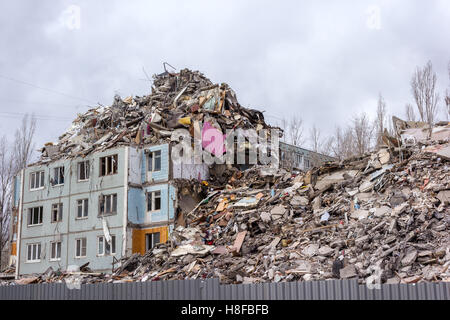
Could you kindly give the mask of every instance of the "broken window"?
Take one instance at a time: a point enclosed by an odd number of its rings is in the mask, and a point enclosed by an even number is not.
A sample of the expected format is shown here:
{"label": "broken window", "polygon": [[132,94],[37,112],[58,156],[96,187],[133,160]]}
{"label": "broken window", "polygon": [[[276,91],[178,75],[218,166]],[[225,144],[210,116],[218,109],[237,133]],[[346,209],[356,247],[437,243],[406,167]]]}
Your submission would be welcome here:
{"label": "broken window", "polygon": [[29,208],[28,211],[28,226],[30,226],[42,224],[42,220],[43,216],[42,215],[43,211],[43,207],[41,206],[39,207]]}
{"label": "broken window", "polygon": [[58,242],[51,242],[51,255],[50,260],[60,260],[61,258],[61,241],[56,241]]}
{"label": "broken window", "polygon": [[160,243],[160,232],[156,232],[154,233],[150,233],[146,234],[146,251],[151,250],[156,244]]}
{"label": "broken window", "polygon": [[27,247],[27,262],[38,262],[40,261],[41,249],[41,244],[39,243],[35,243],[33,244],[28,244]]}
{"label": "broken window", "polygon": [[117,173],[118,161],[118,155],[114,155],[110,156],[102,157],[100,159],[100,176],[112,175]]}
{"label": "broken window", "polygon": [[64,184],[64,167],[56,167],[58,168],[54,168],[54,172],[52,180],[52,184],[53,186],[62,185]]}
{"label": "broken window", "polygon": [[111,239],[110,243],[107,242],[104,236],[102,236],[98,237],[98,250],[97,254],[100,255],[114,255],[116,252],[116,237],[115,235],[111,235]]}
{"label": "broken window", "polygon": [[76,239],[76,250],[75,257],[78,258],[85,257],[86,255],[87,239],[85,238],[78,238],[80,239]]}
{"label": "broken window", "polygon": [[147,211],[156,211],[161,209],[161,191],[155,191],[147,193]]}
{"label": "broken window", "polygon": [[117,213],[117,194],[112,194],[110,195],[104,195],[100,196],[99,205],[99,216],[104,215],[113,214]]}
{"label": "broken window", "polygon": [[297,166],[300,166],[302,162],[303,155],[301,154],[296,154],[296,162]]}
{"label": "broken window", "polygon": [[89,172],[90,168],[89,164],[89,160],[84,160],[86,161],[79,162],[78,165],[78,181],[84,181],[89,180]]}
{"label": "broken window", "polygon": [[84,218],[88,216],[88,199],[79,199],[81,200],[77,200],[77,218]]}
{"label": "broken window", "polygon": [[63,205],[62,203],[55,203],[57,204],[52,204],[51,217],[51,222],[53,223],[62,221]]}
{"label": "broken window", "polygon": [[44,187],[44,171],[37,171],[39,172],[34,172],[30,174],[30,190],[34,190],[39,189]]}
{"label": "broken window", "polygon": [[310,163],[309,159],[306,159],[304,160],[305,164],[305,168],[309,168],[310,167]]}
{"label": "broken window", "polygon": [[160,171],[161,169],[161,152],[159,149],[158,151],[150,152],[148,158],[148,171],[153,172]]}

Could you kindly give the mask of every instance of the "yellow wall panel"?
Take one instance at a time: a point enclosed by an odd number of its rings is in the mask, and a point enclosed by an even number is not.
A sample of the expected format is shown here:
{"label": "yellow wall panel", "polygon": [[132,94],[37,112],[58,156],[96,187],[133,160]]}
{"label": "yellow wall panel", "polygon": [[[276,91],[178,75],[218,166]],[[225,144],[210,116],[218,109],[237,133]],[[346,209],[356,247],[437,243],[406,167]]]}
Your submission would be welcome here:
{"label": "yellow wall panel", "polygon": [[136,253],[145,254],[146,244],[146,234],[156,233],[159,232],[160,234],[160,240],[162,244],[168,240],[168,228],[169,227],[165,226],[164,227],[160,227],[143,229],[133,229],[132,236],[132,253]]}
{"label": "yellow wall panel", "polygon": [[11,247],[11,255],[15,256],[16,254],[17,246],[16,242],[12,242]]}

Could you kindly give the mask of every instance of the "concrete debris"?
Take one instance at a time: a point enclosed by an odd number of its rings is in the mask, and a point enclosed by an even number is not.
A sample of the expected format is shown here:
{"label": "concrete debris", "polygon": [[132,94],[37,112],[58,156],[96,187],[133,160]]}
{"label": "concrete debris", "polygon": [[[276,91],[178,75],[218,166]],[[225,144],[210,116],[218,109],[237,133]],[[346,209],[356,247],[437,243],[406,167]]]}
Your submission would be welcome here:
{"label": "concrete debris", "polygon": [[[229,129],[266,129],[271,128],[265,122],[262,112],[242,107],[238,102],[234,91],[226,84],[214,84],[200,72],[184,69],[177,73],[166,72],[153,76],[153,83],[151,95],[128,97],[124,99],[116,95],[111,106],[99,106],[79,115],[73,122],[70,128],[60,136],[57,142],[49,142],[41,150],[41,160],[36,164],[49,162],[64,158],[83,157],[95,151],[102,151],[120,145],[127,145],[138,146],[171,142],[172,134],[180,129],[187,129],[193,137],[195,131],[202,132],[202,126],[215,128],[224,133]],[[203,145],[204,149],[208,150],[207,146]]]}
{"label": "concrete debris", "polygon": [[[357,278],[361,284],[373,276],[374,267],[380,268],[382,283],[415,283],[421,281],[450,281],[450,214],[448,199],[450,188],[450,164],[447,159],[425,149],[423,141],[404,146],[397,138],[386,136],[387,150],[324,165],[304,173],[297,174],[257,165],[243,171],[233,168],[216,168],[224,182],[209,183],[209,194],[191,210],[184,214],[184,225],[176,226],[167,242],[158,244],[143,255],[137,254],[122,259],[111,274],[94,275],[81,268],[79,273],[84,283],[108,282],[149,281],[176,279],[219,278],[222,283],[250,283],[270,281],[296,281]],[[178,125],[178,120],[186,116],[175,117],[174,105],[183,110],[213,110],[222,104],[222,110],[233,110],[253,121],[261,121],[259,115],[239,108],[234,95],[226,86],[214,87],[198,73],[183,71],[179,74],[158,76],[152,96],[124,101],[117,99],[114,105],[125,112],[120,121],[121,111],[114,111],[116,107],[96,111],[80,118],[73,133],[62,136],[60,152],[74,153],[78,146],[69,147],[73,137],[82,132],[89,141],[96,140],[88,133],[105,127],[108,121],[134,129],[142,119],[151,124],[154,119],[163,130],[170,130]],[[41,275],[36,278],[19,279],[20,283],[63,281],[71,273],[55,271],[51,276]],[[141,112],[138,106],[150,106],[150,117]],[[225,104],[218,101],[225,90]],[[119,141],[115,130],[110,139]],[[172,106],[165,112],[161,112],[163,106]],[[106,147],[111,143],[105,141],[100,144]],[[158,113],[160,117],[152,118],[154,113]],[[132,119],[127,115],[135,113]],[[152,140],[154,136],[143,137]]]}
{"label": "concrete debris", "polygon": [[340,277],[341,279],[345,279],[352,278],[357,276],[357,273],[354,265],[349,265],[341,269],[340,270]]}

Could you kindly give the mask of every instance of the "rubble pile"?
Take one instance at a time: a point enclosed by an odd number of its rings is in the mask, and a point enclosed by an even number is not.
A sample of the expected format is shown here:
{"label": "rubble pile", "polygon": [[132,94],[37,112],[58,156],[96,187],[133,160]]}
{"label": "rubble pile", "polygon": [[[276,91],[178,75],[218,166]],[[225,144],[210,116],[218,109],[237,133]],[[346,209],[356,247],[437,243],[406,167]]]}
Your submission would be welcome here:
{"label": "rubble pile", "polygon": [[159,245],[143,256],[133,255],[115,272],[115,276],[144,281],[151,280],[219,277],[222,283],[251,283],[255,282],[358,278],[361,282],[372,281],[374,275],[380,277],[382,283],[414,283],[420,281],[450,281],[450,212],[448,208],[450,197],[450,168],[448,160],[428,151],[417,148],[403,151],[412,155],[399,162],[386,148],[367,156],[328,165],[305,174],[295,176],[283,170],[272,171],[264,167],[255,167],[232,177],[227,187],[210,193],[195,210],[186,215],[187,227],[180,226],[173,232],[169,243]]}
{"label": "rubble pile", "polygon": [[[3,283],[10,284],[53,282],[81,283],[145,281],[218,277],[222,283],[245,283],[357,278],[361,283],[415,283],[421,281],[450,281],[450,142],[450,124],[444,123],[430,131],[424,124],[406,122],[394,117],[396,137],[382,136],[386,146],[371,154],[331,163],[297,174],[281,169],[257,165],[245,170],[225,165],[216,165],[212,182],[176,180],[182,210],[177,211],[176,226],[168,241],[157,245],[143,255],[135,254],[121,260],[111,274],[94,273],[85,265],[76,270],[59,271],[49,270],[43,274]],[[165,73],[155,76],[151,95],[141,97],[115,98],[112,106],[93,109],[77,118],[56,144],[49,143],[43,148],[41,162],[45,163],[66,157],[82,156],[123,144],[139,146],[171,141],[172,132],[185,127],[192,135],[200,130],[200,123],[207,123],[223,132],[227,129],[243,128],[268,129],[261,112],[240,106],[233,91],[225,84],[214,84],[200,73],[185,69],[177,73]]]}
{"label": "rubble pile", "polygon": [[[218,277],[222,283],[245,283],[357,278],[360,282],[411,283],[422,281],[450,281],[450,209],[450,159],[437,155],[448,143],[392,149],[384,148],[373,154],[325,165],[297,176],[284,170],[257,166],[245,171],[236,171],[222,189],[213,190],[188,213],[183,213],[168,242],[157,245],[143,256],[136,254],[123,259],[112,275],[78,274],[84,282],[117,282],[207,278]],[[66,281],[73,273],[50,277],[37,277],[32,281]]]}
{"label": "rubble pile", "polygon": [[153,76],[153,85],[151,94],[141,97],[128,97],[122,100],[117,94],[111,106],[100,106],[78,116],[67,131],[59,137],[59,141],[55,143],[47,143],[42,149],[40,163],[45,163],[63,158],[85,156],[94,151],[102,151],[115,146],[124,145],[140,146],[144,144],[152,144],[170,142],[172,134],[175,130],[182,128],[188,129],[193,137],[195,132],[200,132],[202,123],[224,132],[228,129],[240,128],[261,130],[269,127],[265,122],[262,112],[242,107],[238,102],[234,91],[226,84],[214,84],[199,72],[185,69],[177,73],[166,72]]}

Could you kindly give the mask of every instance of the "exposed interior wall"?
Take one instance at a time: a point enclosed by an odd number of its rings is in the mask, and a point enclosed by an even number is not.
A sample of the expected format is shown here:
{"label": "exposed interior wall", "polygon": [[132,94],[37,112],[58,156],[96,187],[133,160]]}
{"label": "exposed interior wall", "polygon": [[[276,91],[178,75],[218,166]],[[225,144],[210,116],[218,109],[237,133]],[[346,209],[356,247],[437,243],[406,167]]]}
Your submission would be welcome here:
{"label": "exposed interior wall", "polygon": [[[152,146],[144,149],[141,156],[142,157],[141,164],[141,183],[152,182],[158,182],[167,181],[169,177],[169,144],[164,144],[162,145]],[[154,172],[148,172],[147,161],[148,154],[156,151],[161,151],[161,170]]]}
{"label": "exposed interior wall", "polygon": [[143,164],[142,161],[144,160],[140,153],[143,151],[132,147],[130,147],[129,150],[129,156],[128,154],[129,159],[128,182],[131,183],[136,184],[140,184],[142,183],[141,178],[141,169]]}
{"label": "exposed interior wall", "polygon": [[[174,202],[176,199],[176,195],[175,188],[167,183],[164,184],[157,184],[148,186],[142,189],[130,187],[128,195],[128,220],[134,224],[143,224],[158,223],[174,219]],[[156,211],[150,212],[147,211],[147,194],[154,191],[160,191],[161,197],[161,209]]]}

